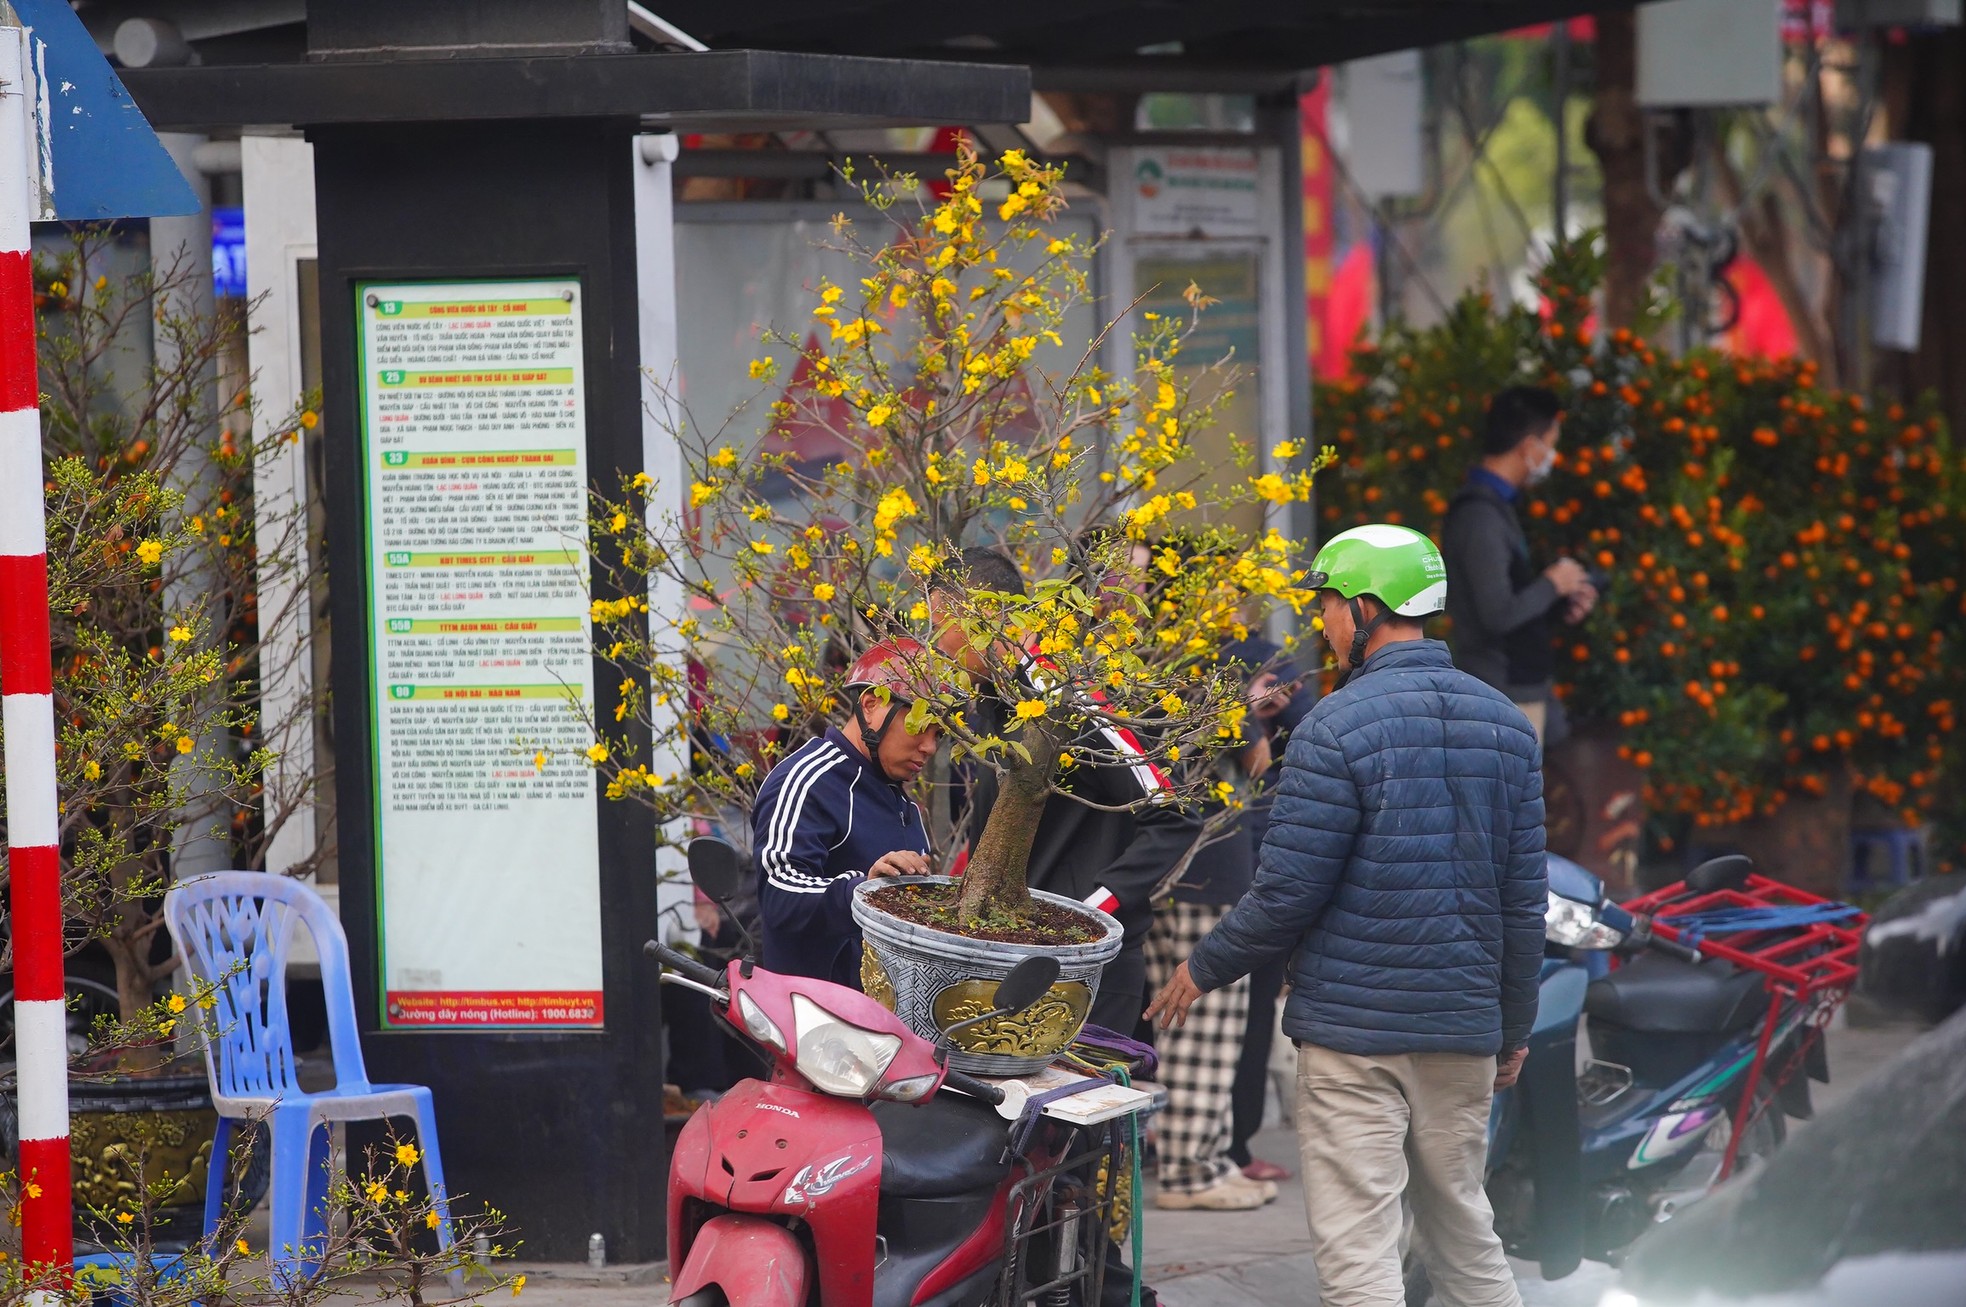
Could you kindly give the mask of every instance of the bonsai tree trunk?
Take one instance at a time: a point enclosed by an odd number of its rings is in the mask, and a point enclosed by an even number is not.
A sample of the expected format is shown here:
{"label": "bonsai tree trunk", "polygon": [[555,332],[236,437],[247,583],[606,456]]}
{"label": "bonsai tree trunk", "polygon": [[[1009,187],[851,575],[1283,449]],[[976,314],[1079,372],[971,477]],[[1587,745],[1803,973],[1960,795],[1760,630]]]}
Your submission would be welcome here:
{"label": "bonsai tree trunk", "polygon": [[1013,761],[1001,774],[999,793],[963,874],[958,909],[962,919],[1023,911],[1031,903],[1026,879],[1029,857],[1050,789],[1057,751],[1046,741],[1031,741],[1034,762]]}

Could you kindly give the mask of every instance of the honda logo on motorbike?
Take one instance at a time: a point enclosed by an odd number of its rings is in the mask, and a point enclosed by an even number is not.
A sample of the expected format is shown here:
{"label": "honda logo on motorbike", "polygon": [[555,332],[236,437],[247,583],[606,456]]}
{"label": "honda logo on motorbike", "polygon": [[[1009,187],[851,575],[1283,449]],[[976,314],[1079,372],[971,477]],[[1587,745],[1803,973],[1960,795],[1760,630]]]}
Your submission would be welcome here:
{"label": "honda logo on motorbike", "polygon": [[825,1196],[841,1182],[865,1170],[871,1165],[872,1157],[861,1158],[855,1165],[849,1154],[836,1159],[816,1168],[812,1166],[802,1167],[785,1189],[783,1200],[786,1204],[799,1204]]}

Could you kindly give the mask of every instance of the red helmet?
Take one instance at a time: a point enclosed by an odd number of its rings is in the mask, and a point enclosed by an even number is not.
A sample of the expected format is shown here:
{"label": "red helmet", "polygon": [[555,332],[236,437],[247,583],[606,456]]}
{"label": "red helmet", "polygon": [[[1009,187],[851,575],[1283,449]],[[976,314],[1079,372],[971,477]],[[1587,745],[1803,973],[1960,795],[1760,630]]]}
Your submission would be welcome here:
{"label": "red helmet", "polygon": [[926,673],[926,667],[934,656],[920,641],[909,637],[896,637],[876,643],[863,652],[848,671],[845,684],[848,690],[887,689],[894,701],[910,702],[935,693],[937,687]]}

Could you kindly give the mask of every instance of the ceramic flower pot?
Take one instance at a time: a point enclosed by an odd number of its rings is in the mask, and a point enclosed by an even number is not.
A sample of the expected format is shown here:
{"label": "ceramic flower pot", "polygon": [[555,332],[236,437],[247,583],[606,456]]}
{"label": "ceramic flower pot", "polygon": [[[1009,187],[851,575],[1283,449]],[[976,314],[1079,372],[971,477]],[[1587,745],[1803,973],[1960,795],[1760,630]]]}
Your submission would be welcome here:
{"label": "ceramic flower pot", "polygon": [[870,903],[870,894],[894,885],[954,885],[947,877],[905,877],[866,882],[856,888],[851,910],[865,937],[862,989],[892,1010],[915,1032],[932,1040],[950,1025],[990,1010],[997,983],[1020,961],[1034,954],[1049,954],[1060,962],[1059,980],[1037,1004],[1023,1013],[979,1025],[957,1036],[948,1064],[971,1074],[1000,1077],[1027,1074],[1043,1068],[1077,1036],[1096,997],[1101,970],[1119,953],[1124,938],[1120,924],[1108,914],[1057,895],[1033,891],[1033,897],[1081,916],[1102,933],[1090,942],[1054,945],[975,939],[899,918]]}
{"label": "ceramic flower pot", "polygon": [[[70,1141],[76,1233],[84,1245],[116,1246],[129,1235],[112,1227],[117,1212],[134,1212],[135,1159],[143,1158],[143,1180],[157,1194],[149,1235],[160,1249],[179,1250],[201,1236],[207,1177],[216,1119],[203,1069],[182,1074],[168,1069],[145,1074],[70,1080]],[[234,1210],[248,1210],[264,1196],[270,1179],[270,1150],[254,1146],[243,1178],[231,1186]],[[0,1099],[0,1154],[10,1161],[17,1156],[15,1104],[11,1093]]]}

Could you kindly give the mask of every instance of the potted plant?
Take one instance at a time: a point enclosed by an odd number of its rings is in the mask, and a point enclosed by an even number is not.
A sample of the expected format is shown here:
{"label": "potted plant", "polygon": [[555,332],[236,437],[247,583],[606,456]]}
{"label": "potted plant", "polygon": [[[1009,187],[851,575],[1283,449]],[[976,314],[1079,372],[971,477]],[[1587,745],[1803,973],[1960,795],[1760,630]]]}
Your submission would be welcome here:
{"label": "potted plant", "polygon": [[1852,792],[1898,823],[1914,826],[1939,818],[1961,775],[1957,725],[1966,695],[1966,618],[1957,561],[1966,554],[1966,460],[1932,400],[1881,402],[1828,385],[1808,360],[1730,357],[1706,348],[1675,358],[1630,329],[1593,336],[1589,319],[1602,268],[1590,240],[1557,250],[1539,277],[1543,306],[1499,306],[1471,293],[1434,327],[1395,324],[1353,353],[1351,375],[1316,389],[1317,428],[1333,438],[1342,460],[1321,507],[1328,528],[1385,519],[1433,530],[1474,456],[1486,396],[1514,380],[1549,386],[1565,400],[1559,465],[1526,502],[1526,528],[1540,557],[1573,556],[1610,579],[1591,620],[1563,632],[1557,686],[1575,717],[1619,733],[1618,752],[1641,771],[1654,849],[1670,855],[1690,844],[1761,851],[1768,872],[1835,894],[1848,870]]}
{"label": "potted plant", "polygon": [[[938,723],[949,747],[918,783],[942,871],[964,853],[965,773],[993,772],[999,793],[960,878],[864,887],[854,906],[870,940],[865,983],[926,1035],[985,1000],[997,976],[1034,947],[1060,951],[1064,978],[1037,1020],[1042,1039],[985,1026],[964,1052],[1019,1054],[975,1069],[1024,1067],[1068,1043],[1084,1019],[1100,965],[1119,948],[1118,925],[1096,908],[1029,892],[1024,871],[1044,804],[1070,800],[1073,770],[1121,764],[1160,767],[1170,782],[1161,802],[1219,804],[1221,826],[1237,798],[1212,768],[1217,753],[1240,743],[1247,718],[1243,674],[1219,655],[1274,608],[1304,605],[1297,546],[1264,524],[1268,513],[1307,498],[1317,460],[1288,439],[1264,449],[1237,432],[1206,458],[1196,443],[1235,380],[1234,359],[1190,359],[1183,349],[1209,298],[1191,286],[1182,316],[1144,314],[1123,376],[1097,365],[1111,330],[1087,329],[1092,248],[1054,226],[1067,201],[1061,171],[1010,151],[992,168],[967,149],[935,188],[885,172],[862,185],[878,234],[836,218],[833,245],[855,274],[816,285],[811,326],[770,332],[750,374],[773,399],[763,431],[744,439],[679,421],[687,468],[684,506],[669,507],[647,475],[597,501],[594,550],[614,593],[592,605],[598,651],[623,677],[590,751],[611,796],[648,802],[667,825],[748,809],[766,772],[806,735],[849,711],[842,678],[851,655],[882,637],[917,638],[912,724]],[[963,573],[962,548],[989,545],[1009,553],[1031,582],[1021,593],[981,588]],[[688,766],[652,768],[642,748],[653,737],[658,757],[689,757]]]}
{"label": "potted plant", "polygon": [[[178,966],[162,926],[161,900],[173,877],[190,869],[254,866],[282,822],[314,798],[311,777],[291,777],[269,792],[257,628],[278,617],[258,612],[259,552],[290,558],[284,534],[305,529],[299,512],[268,520],[254,509],[249,399],[242,385],[221,404],[216,388],[243,352],[244,315],[184,311],[192,263],[135,273],[111,236],[85,232],[36,270],[64,914],[70,958],[71,1138],[77,1211],[119,1212],[133,1192],[167,1176],[195,1234],[214,1122],[202,1064],[177,1057],[179,1014],[196,995],[160,993]],[[295,437],[315,419],[305,405],[283,427]],[[307,604],[306,586],[293,586],[294,604]],[[0,972],[12,973],[10,934]]]}

